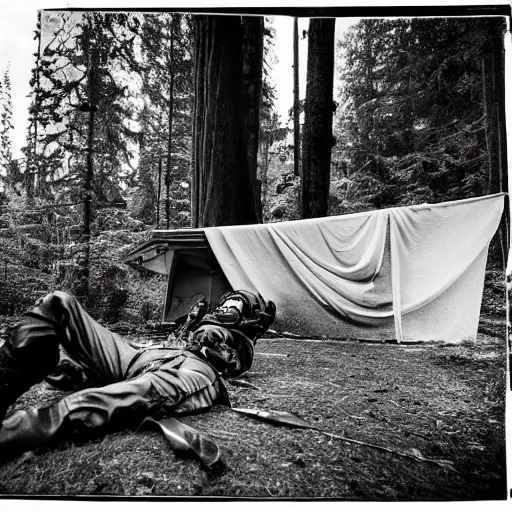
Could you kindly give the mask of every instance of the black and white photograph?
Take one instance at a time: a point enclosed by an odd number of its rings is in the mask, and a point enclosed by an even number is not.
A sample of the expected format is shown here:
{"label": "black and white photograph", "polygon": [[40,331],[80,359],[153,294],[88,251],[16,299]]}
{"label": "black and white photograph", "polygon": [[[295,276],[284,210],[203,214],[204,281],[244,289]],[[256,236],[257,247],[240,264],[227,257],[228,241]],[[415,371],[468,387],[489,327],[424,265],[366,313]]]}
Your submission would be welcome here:
{"label": "black and white photograph", "polygon": [[510,206],[507,140],[510,136],[511,8],[507,4],[398,7],[330,6],[121,6],[51,5],[6,10],[0,21],[0,508],[25,500],[250,501],[358,502],[507,504],[512,486],[507,482],[506,399],[510,386],[509,285]]}

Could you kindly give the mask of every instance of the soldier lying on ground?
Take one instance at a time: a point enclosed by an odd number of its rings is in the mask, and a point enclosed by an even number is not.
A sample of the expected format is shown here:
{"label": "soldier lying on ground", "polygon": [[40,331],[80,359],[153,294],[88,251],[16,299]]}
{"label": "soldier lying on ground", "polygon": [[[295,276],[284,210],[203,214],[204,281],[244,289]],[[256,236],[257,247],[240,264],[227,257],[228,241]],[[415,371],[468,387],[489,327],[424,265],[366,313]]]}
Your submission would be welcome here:
{"label": "soldier lying on ground", "polygon": [[[240,375],[251,367],[256,339],[263,335],[275,318],[275,304],[245,291],[228,292],[208,313],[206,303],[199,303],[177,334],[184,344],[184,348],[151,347],[143,349],[135,348],[119,335],[102,326],[88,315],[76,298],[65,292],[56,291],[46,296],[39,305],[25,313],[14,327],[8,340],[0,349],[0,423],[0,461],[62,439],[92,437],[110,430],[138,426],[147,416],[157,419],[205,410],[217,403],[229,404],[226,389],[221,378]],[[4,419],[9,406],[33,385],[45,379],[60,388],[58,374],[61,347],[86,376],[88,388],[72,393],[50,406],[18,411]]]}

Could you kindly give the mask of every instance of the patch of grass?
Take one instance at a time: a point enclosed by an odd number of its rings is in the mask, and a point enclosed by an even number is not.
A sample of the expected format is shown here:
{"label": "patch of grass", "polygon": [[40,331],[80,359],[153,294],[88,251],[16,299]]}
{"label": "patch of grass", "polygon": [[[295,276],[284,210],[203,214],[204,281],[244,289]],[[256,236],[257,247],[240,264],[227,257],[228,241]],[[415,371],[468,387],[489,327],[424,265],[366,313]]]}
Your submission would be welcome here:
{"label": "patch of grass", "polygon": [[[228,384],[233,407],[284,410],[296,414],[318,428],[338,435],[389,448],[397,452],[418,453],[427,458],[450,460],[456,471],[426,462],[420,462],[328,437],[318,431],[278,427],[242,416],[225,407],[215,407],[208,413],[186,417],[183,421],[215,439],[223,451],[223,462],[210,470],[194,460],[180,458],[167,447],[162,436],[153,431],[119,432],[89,442],[67,443],[56,448],[28,454],[0,466],[0,494],[168,496],[220,496],[269,498],[328,497],[346,500],[489,500],[506,498],[504,421],[505,344],[503,340],[484,336],[478,343],[448,346],[429,344],[412,346],[349,342],[311,342],[281,338],[258,341],[253,369],[241,378],[253,386]],[[40,384],[25,394],[16,404],[17,408],[57,399],[60,395],[45,384]]]}

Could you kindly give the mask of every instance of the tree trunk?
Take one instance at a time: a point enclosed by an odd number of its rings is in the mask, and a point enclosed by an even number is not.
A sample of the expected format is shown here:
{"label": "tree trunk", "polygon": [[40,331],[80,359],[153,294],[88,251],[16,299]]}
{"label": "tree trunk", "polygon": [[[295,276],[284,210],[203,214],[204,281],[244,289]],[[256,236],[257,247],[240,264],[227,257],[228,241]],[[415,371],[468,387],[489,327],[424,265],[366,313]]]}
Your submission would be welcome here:
{"label": "tree trunk", "polygon": [[294,172],[295,176],[300,176],[300,120],[299,87],[299,47],[298,24],[298,18],[294,17],[294,45],[293,49],[294,63],[294,88],[293,92],[294,96],[294,106],[293,110],[294,114]]}
{"label": "tree trunk", "polygon": [[82,231],[83,235],[90,236],[91,216],[92,189],[94,174],[93,158],[94,130],[94,125],[95,121],[92,107],[89,113],[88,126],[87,148],[86,167],[86,172],[84,182],[84,192],[83,215],[83,227]]}
{"label": "tree trunk", "polygon": [[171,15],[170,29],[171,33],[170,46],[170,50],[168,56],[169,84],[169,100],[168,123],[167,159],[166,174],[165,173],[166,196],[165,208],[166,212],[166,229],[169,229],[170,225],[170,191],[172,156],[172,136],[174,101],[174,34],[175,14]]}
{"label": "tree trunk", "polygon": [[308,51],[307,78],[303,140],[302,182],[301,195],[301,218],[307,218],[323,216],[327,215],[328,200],[329,194],[331,149],[334,144],[334,140],[332,132],[332,119],[334,107],[333,98],[334,41],[335,19],[317,19],[310,20],[308,36]]}
{"label": "tree trunk", "polygon": [[269,157],[270,141],[267,134],[264,144],[262,159],[263,159],[262,172],[262,177],[261,181],[262,185],[262,212],[263,210],[263,205],[267,206],[268,190],[268,179]]}
{"label": "tree trunk", "polygon": [[493,53],[489,53],[482,58],[483,105],[485,124],[485,131],[488,161],[488,171],[487,194],[495,193],[500,191],[500,174],[499,133],[497,114],[495,72],[495,57]]}
{"label": "tree trunk", "polygon": [[[88,113],[87,134],[86,167],[83,183],[82,228],[80,239],[80,251],[77,257],[78,273],[74,291],[76,295],[84,300],[87,297],[89,289],[90,259],[90,241],[92,209],[92,196],[94,177],[94,139],[95,117],[95,109],[97,108],[95,100],[96,87],[95,80],[95,60],[92,49],[89,42],[87,42],[86,52],[88,57],[87,66],[87,101]],[[91,33],[89,33],[89,40],[91,37]]]}
{"label": "tree trunk", "polygon": [[[40,78],[41,56],[41,33],[42,29],[41,20],[41,10],[38,10],[38,19],[37,23],[38,27],[38,48],[37,53],[36,76],[36,87],[35,102],[38,108],[38,112],[34,116],[34,136],[33,157],[38,181],[38,185],[40,194],[43,192],[43,188],[42,184],[44,179],[41,168],[37,151],[38,145],[38,122],[40,103]],[[32,198],[34,191],[34,178],[33,180],[30,170],[29,175],[29,182],[27,191],[27,195]]]}
{"label": "tree trunk", "polygon": [[255,206],[254,191],[250,179],[242,99],[242,33],[240,16],[195,16],[195,100],[194,125],[194,165],[191,191],[192,223],[194,227],[257,223],[258,218]]}
{"label": "tree trunk", "polygon": [[86,167],[83,184],[82,229],[80,237],[79,251],[77,258],[78,273],[74,291],[77,296],[83,299],[87,297],[89,288],[90,246],[91,223],[92,211],[92,192],[94,172],[93,161],[94,117],[94,112],[92,108],[89,113],[88,124]]}
{"label": "tree trunk", "polygon": [[159,159],[158,168],[158,182],[157,195],[157,199],[156,203],[157,203],[156,221],[156,225],[157,229],[159,229],[160,221],[160,209],[161,193],[161,189],[162,167],[162,158],[160,155]]}
{"label": "tree trunk", "polygon": [[250,182],[254,192],[256,213],[258,213],[258,221],[261,221],[261,182],[258,182],[257,173],[257,161],[259,141],[261,96],[263,60],[263,35],[264,21],[262,16],[242,17],[243,43],[243,94],[244,116],[247,139],[247,152]]}
{"label": "tree trunk", "polygon": [[[32,154],[30,159],[27,163],[25,179],[25,186],[27,197],[31,200],[34,195],[34,174],[35,176],[34,167],[36,164],[36,150],[37,144],[36,140],[37,136],[37,130],[34,125],[34,137],[32,150]],[[34,123],[36,123],[35,118]]]}
{"label": "tree trunk", "polygon": [[[508,192],[506,136],[505,127],[505,76],[504,33],[498,26],[491,34],[482,62],[483,107],[485,118],[485,129],[488,158],[488,170],[487,195],[501,192]],[[508,206],[504,211],[500,231],[500,238],[502,249],[504,269],[508,258],[509,242],[509,226],[510,222]],[[509,200],[508,195],[504,201]]]}

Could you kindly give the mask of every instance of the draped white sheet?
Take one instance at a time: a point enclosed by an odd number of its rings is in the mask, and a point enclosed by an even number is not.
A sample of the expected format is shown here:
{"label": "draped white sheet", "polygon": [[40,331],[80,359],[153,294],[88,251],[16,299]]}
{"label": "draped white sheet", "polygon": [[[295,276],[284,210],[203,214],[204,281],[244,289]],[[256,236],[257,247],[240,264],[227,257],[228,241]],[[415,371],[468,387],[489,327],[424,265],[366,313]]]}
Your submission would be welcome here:
{"label": "draped white sheet", "polygon": [[503,193],[491,196],[437,204],[387,209],[348,215],[262,225],[217,227],[204,230],[216,257],[232,287],[255,291],[276,303],[278,314],[276,325],[278,329],[305,335],[344,338],[423,340],[434,339],[455,340],[476,337],[488,246],[499,224],[503,207]]}
{"label": "draped white sheet", "polygon": [[[488,246],[499,225],[503,209],[503,194],[437,204],[390,209],[391,261],[396,332],[398,340],[431,339],[460,339],[476,337],[479,316]],[[420,322],[420,318],[427,317]]]}

